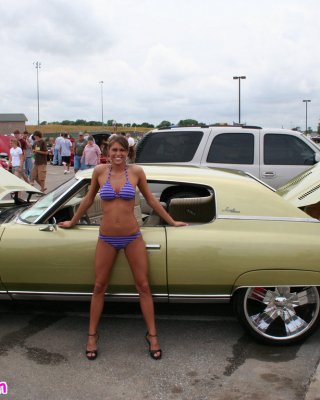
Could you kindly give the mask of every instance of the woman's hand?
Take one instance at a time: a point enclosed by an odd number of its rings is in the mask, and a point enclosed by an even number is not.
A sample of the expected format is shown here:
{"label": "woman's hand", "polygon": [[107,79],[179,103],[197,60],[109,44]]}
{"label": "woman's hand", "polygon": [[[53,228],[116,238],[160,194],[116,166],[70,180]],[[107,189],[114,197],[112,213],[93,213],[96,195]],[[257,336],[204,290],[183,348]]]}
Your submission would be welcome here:
{"label": "woman's hand", "polygon": [[180,221],[174,221],[174,222],[173,226],[176,227],[188,226],[190,224]]}
{"label": "woman's hand", "polygon": [[70,222],[72,221],[62,221],[64,222],[60,222],[59,221],[58,226],[64,229],[69,229],[73,227],[74,225]]}

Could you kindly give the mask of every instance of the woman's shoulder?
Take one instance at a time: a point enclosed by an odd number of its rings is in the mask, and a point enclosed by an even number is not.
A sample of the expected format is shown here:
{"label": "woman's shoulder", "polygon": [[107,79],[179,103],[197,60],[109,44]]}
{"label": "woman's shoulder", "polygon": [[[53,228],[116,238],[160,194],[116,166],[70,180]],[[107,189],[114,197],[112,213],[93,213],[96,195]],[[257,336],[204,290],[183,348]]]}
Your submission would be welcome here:
{"label": "woman's shoulder", "polygon": [[134,164],[128,164],[128,169],[133,172],[131,173],[138,174],[139,174],[143,172],[143,168],[141,166]]}
{"label": "woman's shoulder", "polygon": [[109,170],[109,165],[105,164],[98,164],[94,167],[94,171],[98,174],[101,175],[99,174],[105,173],[106,170]]}

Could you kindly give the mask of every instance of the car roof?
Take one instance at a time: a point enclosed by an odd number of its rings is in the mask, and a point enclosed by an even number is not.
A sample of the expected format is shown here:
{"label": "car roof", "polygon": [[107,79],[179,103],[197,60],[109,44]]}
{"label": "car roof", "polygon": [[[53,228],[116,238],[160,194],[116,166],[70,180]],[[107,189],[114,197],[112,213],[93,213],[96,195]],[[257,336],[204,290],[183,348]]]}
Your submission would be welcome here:
{"label": "car roof", "polygon": [[[220,169],[196,166],[181,166],[148,164],[150,165],[141,165],[150,183],[154,180],[173,184],[178,183],[204,186],[210,189],[217,194],[216,199],[217,214],[221,216],[224,215],[260,216],[271,217],[281,217],[308,218],[306,214],[291,204],[265,185],[250,177],[241,171]],[[91,178],[92,170],[87,170],[76,173],[76,179]]]}
{"label": "car roof", "polygon": [[150,131],[145,134],[151,133],[162,132],[177,132],[181,131],[185,132],[189,132],[191,133],[197,131],[201,131],[209,133],[212,132],[219,132],[224,133],[222,132],[242,133],[245,131],[260,131],[277,134],[293,134],[303,135],[303,133],[299,131],[294,131],[290,129],[280,128],[267,127],[263,128],[264,127],[245,125],[247,126],[234,126],[230,125],[212,126],[204,126],[198,125],[200,126],[181,127],[177,127],[157,128]]}

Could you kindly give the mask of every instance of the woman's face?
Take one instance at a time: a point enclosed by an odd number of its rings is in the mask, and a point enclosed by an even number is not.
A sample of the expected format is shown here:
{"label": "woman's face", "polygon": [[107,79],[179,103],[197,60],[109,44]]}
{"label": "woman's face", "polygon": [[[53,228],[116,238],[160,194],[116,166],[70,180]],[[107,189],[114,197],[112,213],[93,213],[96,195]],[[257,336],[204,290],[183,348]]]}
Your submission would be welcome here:
{"label": "woman's face", "polygon": [[111,163],[121,165],[119,164],[125,163],[128,155],[128,152],[123,146],[116,142],[114,142],[109,149],[109,156]]}

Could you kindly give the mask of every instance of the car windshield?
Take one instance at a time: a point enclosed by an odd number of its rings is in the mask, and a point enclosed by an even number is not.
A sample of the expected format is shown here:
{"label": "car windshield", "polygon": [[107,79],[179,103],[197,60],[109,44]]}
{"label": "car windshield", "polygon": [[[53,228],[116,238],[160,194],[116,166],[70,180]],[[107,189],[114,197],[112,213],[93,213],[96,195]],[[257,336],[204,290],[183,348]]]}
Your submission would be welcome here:
{"label": "car windshield", "polygon": [[20,214],[19,218],[22,222],[27,223],[34,223],[38,218],[40,216],[54,203],[72,187],[78,180],[74,178],[64,183],[60,186],[46,195],[42,197],[31,207],[26,210]]}

